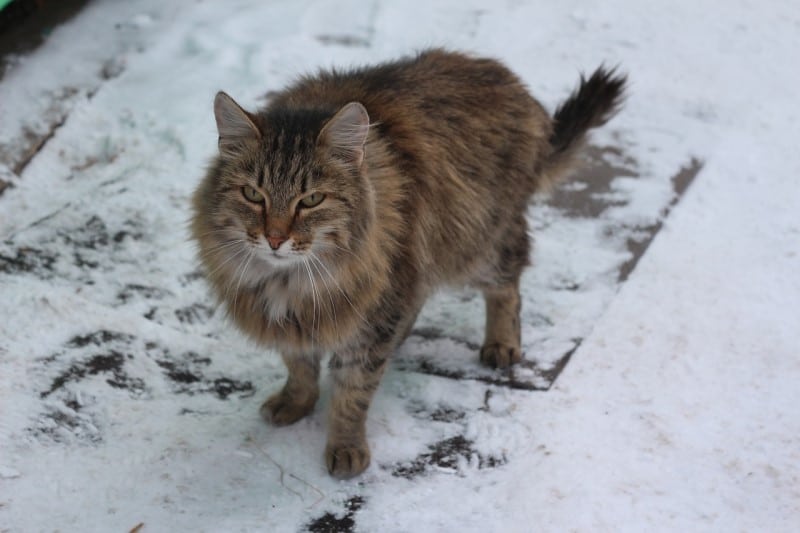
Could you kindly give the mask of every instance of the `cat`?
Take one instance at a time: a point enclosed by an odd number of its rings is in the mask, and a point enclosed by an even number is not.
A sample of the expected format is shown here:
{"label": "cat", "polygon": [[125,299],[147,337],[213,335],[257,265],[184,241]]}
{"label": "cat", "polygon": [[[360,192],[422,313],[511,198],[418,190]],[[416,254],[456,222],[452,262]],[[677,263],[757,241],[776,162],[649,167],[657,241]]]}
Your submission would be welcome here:
{"label": "cat", "polygon": [[371,462],[365,429],[368,408],[392,352],[409,333],[419,311],[431,291],[443,286],[470,286],[483,292],[487,327],[479,360],[493,368],[505,368],[521,360],[519,278],[529,261],[530,244],[525,215],[531,195],[568,171],[588,129],[604,124],[620,107],[627,77],[601,66],[550,116],[509,69],[498,61],[432,48],[404,59],[347,71],[325,71],[302,78],[274,96],[266,108],[248,113],[223,91],[214,100],[219,152],[193,197],[192,231],[210,285],[236,325],[259,344],[280,351],[289,373],[284,387],[261,405],[261,416],[276,426],[292,424],[312,412],[319,395],[320,359],[329,352],[332,394],[325,460],[330,475],[345,479],[362,473]]}

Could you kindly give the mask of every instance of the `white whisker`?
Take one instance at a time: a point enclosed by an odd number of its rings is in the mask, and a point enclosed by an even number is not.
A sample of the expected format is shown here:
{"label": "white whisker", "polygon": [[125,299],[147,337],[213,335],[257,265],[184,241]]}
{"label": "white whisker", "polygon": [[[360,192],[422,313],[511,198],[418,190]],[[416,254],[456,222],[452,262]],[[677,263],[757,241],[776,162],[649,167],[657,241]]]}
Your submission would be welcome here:
{"label": "white whisker", "polygon": [[[314,330],[316,326],[316,320],[317,312],[316,314],[317,304],[317,291],[315,282],[314,282],[312,273],[308,263],[304,258],[303,263],[305,267],[307,272],[308,278],[312,288],[312,325],[311,332],[312,350],[314,346]],[[320,315],[321,318],[321,312]]]}
{"label": "white whisker", "polygon": [[316,258],[319,264],[325,271],[335,286],[339,291],[350,306],[355,314],[362,322],[366,327],[369,323],[363,315],[358,311],[353,303],[345,292],[341,287],[338,281],[331,273],[329,269],[324,264],[313,252],[310,252],[308,256]]}
{"label": "white whisker", "polygon": [[328,314],[330,319],[332,319],[338,332],[338,322],[336,314],[336,307],[331,293],[329,284],[322,275],[317,265],[321,261],[313,253],[308,256],[313,261],[309,264],[316,270],[316,272],[321,275],[319,279],[323,282],[329,297],[330,305],[330,309]]}
{"label": "white whisker", "polygon": [[372,282],[372,276],[371,269],[367,264],[362,257],[350,250],[343,247],[332,242],[321,243],[321,246],[330,247],[342,252],[349,254],[355,260],[360,263],[363,268],[363,272],[366,276],[369,281]]}
{"label": "white whisker", "polygon": [[235,239],[237,240],[227,241],[222,243],[208,248],[201,252],[203,256],[205,256],[216,253],[220,251],[231,247],[237,245],[244,243],[246,241],[243,239]]}
{"label": "white whisker", "polygon": [[[245,272],[247,269],[254,255],[254,251],[250,250],[247,257],[236,271],[231,279],[232,282],[238,272],[239,273],[233,296],[233,318],[236,319],[236,308],[241,282]],[[228,299],[228,293],[232,285],[230,282],[226,291],[226,299]]]}
{"label": "white whisker", "polygon": [[235,259],[243,253],[247,251],[247,250],[244,246],[235,253],[231,255],[207,274],[207,277],[211,277],[233,260]]}

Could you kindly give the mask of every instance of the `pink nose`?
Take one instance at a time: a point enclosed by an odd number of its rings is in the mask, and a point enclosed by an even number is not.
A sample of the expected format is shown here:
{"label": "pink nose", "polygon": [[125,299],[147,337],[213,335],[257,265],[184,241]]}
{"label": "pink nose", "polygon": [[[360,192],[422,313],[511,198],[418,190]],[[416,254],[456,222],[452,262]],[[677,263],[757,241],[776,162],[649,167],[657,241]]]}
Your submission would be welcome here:
{"label": "pink nose", "polygon": [[273,250],[277,250],[283,242],[287,241],[287,237],[284,235],[280,235],[272,234],[267,236],[267,240],[270,246]]}

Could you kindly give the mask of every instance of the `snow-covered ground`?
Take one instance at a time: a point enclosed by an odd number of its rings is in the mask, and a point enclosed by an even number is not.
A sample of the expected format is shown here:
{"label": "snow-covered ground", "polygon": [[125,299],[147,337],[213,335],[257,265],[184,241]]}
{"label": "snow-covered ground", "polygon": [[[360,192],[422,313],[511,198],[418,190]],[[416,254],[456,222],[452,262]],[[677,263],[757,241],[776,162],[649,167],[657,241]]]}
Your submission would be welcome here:
{"label": "snow-covered ground", "polygon": [[[20,59],[0,83],[0,179],[13,184],[0,197],[0,531],[203,531],[800,531],[800,308],[800,106],[797,102],[800,11],[795,2],[605,2],[351,1],[119,2],[96,1],[53,33],[38,51]],[[361,478],[343,483],[329,478],[323,466],[326,397],[309,418],[289,428],[269,428],[258,419],[258,406],[286,377],[280,358],[245,342],[213,307],[187,239],[188,199],[217,143],[210,101],[220,88],[251,108],[299,74],[325,67],[373,63],[437,44],[503,59],[551,109],[574,87],[578,76],[603,62],[620,65],[632,78],[624,111],[594,137],[585,172],[530,207],[537,246],[523,285],[523,336],[528,363],[511,375],[484,371],[476,362],[483,318],[481,300],[469,292],[439,295],[426,309],[376,395],[368,427],[374,463]]]}

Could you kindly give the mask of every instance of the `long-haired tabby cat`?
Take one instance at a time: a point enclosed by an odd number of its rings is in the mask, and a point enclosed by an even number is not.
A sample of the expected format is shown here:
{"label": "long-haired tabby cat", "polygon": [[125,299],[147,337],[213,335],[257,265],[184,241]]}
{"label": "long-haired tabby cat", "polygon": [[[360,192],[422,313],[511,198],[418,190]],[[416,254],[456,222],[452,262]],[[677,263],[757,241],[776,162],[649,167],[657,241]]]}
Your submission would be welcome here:
{"label": "long-haired tabby cat", "polygon": [[528,261],[530,245],[525,215],[531,195],[566,171],[587,130],[608,121],[621,102],[625,78],[601,67],[550,116],[513,73],[496,61],[431,49],[411,58],[346,72],[331,71],[304,78],[277,95],[265,109],[250,114],[220,91],[214,103],[220,150],[194,196],[193,230],[210,283],[238,327],[260,344],[280,351],[289,371],[285,386],[262,405],[261,414],[276,426],[290,424],[311,413],[318,398],[320,358],[331,352],[332,399],[325,459],[330,474],[344,479],[361,473],[371,461],[364,428],[369,406],[393,349],[405,338],[426,298],[441,285],[472,286],[485,295],[486,328],[480,361],[501,369],[521,360],[518,280]]}

